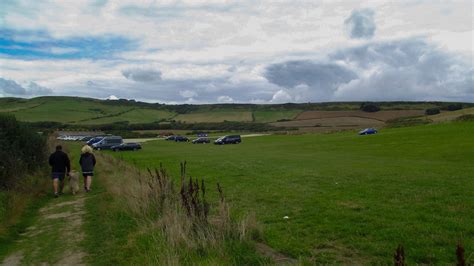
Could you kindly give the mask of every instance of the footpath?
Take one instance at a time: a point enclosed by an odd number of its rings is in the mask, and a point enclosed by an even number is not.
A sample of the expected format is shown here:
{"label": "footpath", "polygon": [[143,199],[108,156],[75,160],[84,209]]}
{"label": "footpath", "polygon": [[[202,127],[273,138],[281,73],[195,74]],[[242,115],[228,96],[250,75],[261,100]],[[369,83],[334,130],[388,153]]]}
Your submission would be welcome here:
{"label": "footpath", "polygon": [[74,195],[66,194],[52,200],[45,206],[39,210],[39,214],[33,225],[27,228],[26,230],[14,244],[14,251],[3,260],[0,265],[85,265],[85,260],[86,255],[80,245],[85,236],[82,228],[85,212],[85,204],[86,194],[84,192]]}

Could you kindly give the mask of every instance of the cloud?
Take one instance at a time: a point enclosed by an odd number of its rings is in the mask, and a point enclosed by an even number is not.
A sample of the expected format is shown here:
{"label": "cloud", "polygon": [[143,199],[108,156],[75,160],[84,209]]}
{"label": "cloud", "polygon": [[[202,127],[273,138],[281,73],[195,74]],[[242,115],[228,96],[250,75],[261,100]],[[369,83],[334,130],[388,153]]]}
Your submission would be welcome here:
{"label": "cloud", "polygon": [[1,94],[17,96],[29,96],[48,95],[52,93],[52,90],[48,88],[40,86],[34,82],[29,82],[26,86],[22,86],[16,82],[15,81],[6,79],[0,78],[0,92]]}
{"label": "cloud", "polygon": [[[437,100],[452,99],[474,101],[472,81],[472,61],[467,63],[458,57],[459,52],[465,52],[467,61],[472,58],[472,0],[462,0],[448,3],[441,1],[366,1],[361,4],[356,1],[264,1],[258,6],[252,0],[232,1],[219,0],[147,1],[122,0],[118,1],[95,0],[87,1],[27,1],[7,1],[0,11],[0,71],[3,77],[13,80],[28,93],[30,80],[38,81],[47,88],[54,88],[54,94],[105,98],[110,95],[126,98],[173,103],[215,103],[220,96],[230,97],[235,102],[251,102],[268,103],[290,99],[297,102],[338,100],[379,99]],[[9,89],[19,94],[23,91],[10,84]],[[348,39],[344,33],[344,29],[352,37]],[[423,36],[418,41],[412,36]]]}
{"label": "cloud", "polygon": [[375,12],[371,9],[359,9],[357,10],[353,10],[350,16],[344,22],[347,32],[351,38],[357,38],[355,39],[364,38],[369,39],[373,37],[376,29],[376,25],[374,20],[374,16]]}
{"label": "cloud", "polygon": [[222,103],[230,103],[234,102],[234,99],[232,97],[226,96],[220,96],[217,98],[217,102]]}
{"label": "cloud", "polygon": [[14,95],[26,95],[27,93],[26,89],[20,85],[15,82],[15,81],[3,79],[4,78],[0,78],[0,90],[4,93]]}
{"label": "cloud", "polygon": [[307,100],[317,100],[321,101],[325,100],[329,100],[331,96],[340,84],[346,83],[357,78],[357,75],[352,71],[343,66],[333,63],[323,63],[304,60],[300,60],[298,61],[290,61],[269,65],[266,69],[264,75],[268,81],[281,87],[298,90],[305,97],[311,97]]}
{"label": "cloud", "polygon": [[114,95],[111,95],[109,96],[105,99],[114,101],[116,100],[119,100],[119,98]]}
{"label": "cloud", "polygon": [[361,99],[366,100],[437,100],[460,101],[474,101],[472,90],[474,86],[472,78],[474,71],[469,61],[450,53],[446,52],[422,39],[406,39],[387,42],[375,42],[357,47],[340,50],[331,55],[332,60],[342,61],[356,69],[360,77],[340,86],[334,95],[334,99],[343,100]]}
{"label": "cloud", "polygon": [[49,88],[48,88],[41,86],[34,82],[30,82],[27,86],[27,93],[31,95],[47,95],[52,94],[52,90]]}
{"label": "cloud", "polygon": [[322,63],[304,60],[300,61],[290,61],[269,65],[264,74],[268,81],[286,90],[276,91],[271,101],[282,100],[306,101],[375,100],[435,100],[458,101],[474,101],[473,67],[470,60],[445,51],[421,38],[410,38],[401,40],[385,41],[374,41],[360,46],[338,49],[328,54],[326,59],[328,63]]}
{"label": "cloud", "polygon": [[139,82],[145,82],[145,83],[149,82],[153,82],[160,81],[162,73],[161,72],[157,70],[147,69],[127,69],[129,70],[124,70],[122,71],[122,75],[128,79]]}
{"label": "cloud", "polygon": [[278,90],[273,96],[271,100],[272,103],[287,103],[292,101],[292,96],[291,98],[290,94],[283,90]]}
{"label": "cloud", "polygon": [[183,90],[185,91],[180,91],[179,94],[184,98],[192,98],[198,96],[198,95],[195,91],[187,90]]}

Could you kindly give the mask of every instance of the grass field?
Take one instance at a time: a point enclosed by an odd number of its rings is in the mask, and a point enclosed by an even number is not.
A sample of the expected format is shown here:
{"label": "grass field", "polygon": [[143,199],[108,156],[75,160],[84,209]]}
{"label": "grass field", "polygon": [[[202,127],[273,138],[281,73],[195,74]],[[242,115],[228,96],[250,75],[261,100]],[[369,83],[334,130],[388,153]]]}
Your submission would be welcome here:
{"label": "grass field", "polygon": [[74,122],[117,113],[124,111],[124,107],[108,105],[95,101],[86,100],[78,98],[69,98],[60,97],[56,98],[49,98],[45,100],[38,98],[24,103],[16,104],[17,111],[7,111],[13,113],[18,120],[34,122],[41,121],[51,121],[67,123]]}
{"label": "grass field", "polygon": [[296,118],[296,120],[321,119],[329,118],[350,117],[358,117],[362,118],[373,119],[381,121],[385,121],[402,117],[407,117],[420,116],[424,115],[424,110],[394,110],[374,112],[365,112],[357,110],[358,111],[307,111],[299,114]]}
{"label": "grass field", "polygon": [[219,110],[217,111],[213,111],[200,113],[181,114],[175,117],[174,120],[183,122],[188,123],[215,122],[234,121],[245,121],[252,122],[252,113],[249,111],[223,111]]}
{"label": "grass field", "polygon": [[156,122],[164,119],[168,119],[174,116],[175,114],[164,110],[148,109],[143,108],[139,109],[133,109],[120,115],[88,120],[79,122],[79,124],[86,124],[90,125],[95,124],[108,124],[117,122],[126,121],[132,124],[135,123],[147,123]]}
{"label": "grass field", "polygon": [[[188,173],[195,177],[204,177],[209,184],[220,182],[226,195],[237,214],[255,213],[258,220],[264,227],[264,241],[274,248],[293,257],[308,260],[313,263],[340,263],[387,264],[391,263],[394,250],[399,243],[404,246],[408,263],[439,264],[451,264],[455,262],[455,245],[462,238],[466,251],[466,257],[473,258],[474,246],[474,186],[472,157],[474,159],[474,123],[449,123],[422,126],[387,129],[376,135],[359,136],[352,132],[329,134],[313,134],[294,136],[265,136],[244,139],[242,144],[222,146],[154,141],[143,144],[143,151],[112,154],[142,168],[156,167],[162,162],[174,176],[178,176],[178,162],[188,161]],[[288,221],[282,218],[289,215]]]}
{"label": "grass field", "polygon": [[[0,98],[0,112],[6,112],[14,114],[19,121],[41,122],[45,121],[67,123],[65,124],[95,125],[118,122],[141,123],[149,123],[164,120],[173,120],[188,123],[207,123],[229,121],[265,123],[272,123],[281,120],[296,120],[321,119],[339,117],[357,117],[373,119],[382,121],[407,116],[416,116],[423,115],[425,109],[435,107],[440,108],[450,103],[416,102],[384,102],[378,103],[382,111],[374,113],[367,113],[359,110],[361,102],[349,102],[311,103],[270,105],[234,104],[190,105],[172,105],[152,104],[125,100],[115,101],[109,101],[96,99],[75,97],[40,97],[31,99],[9,98]],[[434,121],[438,119],[445,121],[444,116],[455,117],[458,112],[448,112],[439,116],[433,116]],[[462,103],[466,111],[474,106],[472,103]]]}
{"label": "grass field", "polygon": [[253,112],[254,117],[256,122],[266,123],[271,122],[275,122],[279,120],[285,119],[290,120],[295,118],[301,111],[299,110],[272,110],[268,111],[257,111]]}
{"label": "grass field", "polygon": [[474,108],[465,108],[467,109],[463,109],[449,112],[450,111],[446,111],[436,115],[428,116],[426,118],[431,120],[435,122],[444,122],[453,120],[463,115],[473,115],[474,113]]}

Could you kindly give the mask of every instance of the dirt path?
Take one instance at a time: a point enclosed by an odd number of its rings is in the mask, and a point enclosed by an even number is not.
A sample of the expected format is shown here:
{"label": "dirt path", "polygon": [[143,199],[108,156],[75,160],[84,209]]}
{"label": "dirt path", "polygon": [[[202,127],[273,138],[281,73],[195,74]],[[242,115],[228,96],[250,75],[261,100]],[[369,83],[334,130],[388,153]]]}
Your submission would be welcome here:
{"label": "dirt path", "polygon": [[39,211],[39,216],[33,225],[28,228],[21,236],[19,240],[15,243],[14,252],[5,258],[1,265],[84,265],[84,259],[86,255],[82,250],[79,243],[85,238],[82,229],[85,211],[85,194],[75,196],[69,195],[64,195],[59,198],[53,200]]}

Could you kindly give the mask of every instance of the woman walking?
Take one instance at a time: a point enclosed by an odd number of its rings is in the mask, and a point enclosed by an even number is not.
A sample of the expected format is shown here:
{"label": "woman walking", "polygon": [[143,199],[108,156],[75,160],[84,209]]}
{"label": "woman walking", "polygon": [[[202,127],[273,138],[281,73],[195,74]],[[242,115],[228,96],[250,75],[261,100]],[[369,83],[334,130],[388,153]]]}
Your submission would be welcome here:
{"label": "woman walking", "polygon": [[84,190],[87,192],[91,191],[90,190],[92,179],[94,167],[96,163],[96,160],[91,147],[87,145],[86,145],[82,147],[81,152],[81,156],[79,161],[84,179]]}

